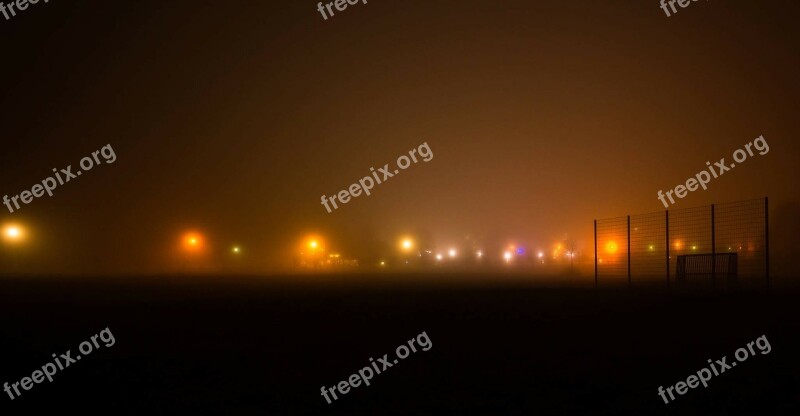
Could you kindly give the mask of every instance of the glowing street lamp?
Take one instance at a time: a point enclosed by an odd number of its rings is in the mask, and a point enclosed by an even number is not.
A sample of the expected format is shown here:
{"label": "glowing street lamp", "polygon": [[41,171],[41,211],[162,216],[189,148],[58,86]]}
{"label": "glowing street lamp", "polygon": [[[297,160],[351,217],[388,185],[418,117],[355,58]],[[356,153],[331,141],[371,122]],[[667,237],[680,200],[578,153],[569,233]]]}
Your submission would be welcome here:
{"label": "glowing street lamp", "polygon": [[235,254],[240,254],[241,252],[241,248],[239,246],[235,246],[230,250]]}
{"label": "glowing street lamp", "polygon": [[437,261],[441,261],[443,258],[442,254],[436,254],[436,256],[435,257]]}
{"label": "glowing street lamp", "polygon": [[324,244],[324,240],[315,234],[311,234],[305,236],[301,241],[299,245],[299,250],[302,255],[315,255],[321,253],[325,251]]}
{"label": "glowing street lamp", "polygon": [[194,232],[188,232],[183,235],[182,241],[182,245],[185,251],[190,252],[197,252],[202,251],[204,245],[204,241],[203,236],[199,234]]}
{"label": "glowing street lamp", "polygon": [[12,223],[10,223],[3,226],[2,237],[4,241],[10,244],[14,244],[21,243],[25,239],[26,233],[24,228],[20,225]]}
{"label": "glowing street lamp", "polygon": [[614,254],[616,253],[618,249],[618,244],[614,241],[609,241],[605,246],[606,251],[610,254]]}
{"label": "glowing street lamp", "polygon": [[409,252],[413,249],[414,245],[414,241],[410,238],[401,238],[399,245],[400,249],[404,252]]}
{"label": "glowing street lamp", "polygon": [[478,258],[481,258],[483,256],[483,252],[480,250],[478,250],[476,254]]}
{"label": "glowing street lamp", "polygon": [[512,259],[513,255],[511,252],[507,251],[505,253],[504,251],[503,257],[507,263]]}
{"label": "glowing street lamp", "polygon": [[452,248],[448,251],[448,253],[449,257],[454,258],[456,257],[457,253],[456,249]]}
{"label": "glowing street lamp", "polygon": [[22,237],[21,236],[22,232],[18,227],[14,226],[8,226],[5,230],[5,235],[7,239],[12,240],[17,240]]}

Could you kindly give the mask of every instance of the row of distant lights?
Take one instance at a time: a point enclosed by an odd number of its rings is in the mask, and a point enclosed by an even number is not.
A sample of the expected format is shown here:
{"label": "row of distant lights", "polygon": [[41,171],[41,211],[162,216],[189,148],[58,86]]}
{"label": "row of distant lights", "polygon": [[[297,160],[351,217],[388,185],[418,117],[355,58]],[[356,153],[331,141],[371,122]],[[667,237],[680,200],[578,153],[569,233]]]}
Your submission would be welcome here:
{"label": "row of distant lights", "polygon": [[[505,251],[503,254],[503,259],[509,262],[513,259],[514,255],[511,251]],[[448,252],[448,256],[451,258],[455,258],[457,255],[457,251],[454,249],[450,249]],[[482,251],[478,250],[476,253],[476,257],[481,258],[485,255]],[[435,259],[441,261],[445,257],[441,254],[437,254]],[[540,251],[536,256],[540,259],[544,259],[544,253]],[[566,257],[574,257],[574,253],[566,253]]]}
{"label": "row of distant lights", "polygon": [[[407,251],[413,248],[413,242],[409,239],[403,239],[400,246]],[[504,251],[503,258],[506,262],[510,262],[514,256],[514,252],[510,251]],[[455,258],[458,256],[458,252],[454,247],[448,250],[447,254],[449,258]],[[434,258],[438,261],[443,261],[445,256],[441,253],[437,253]],[[476,252],[476,258],[481,258],[485,255],[481,249]],[[540,251],[536,255],[542,262],[544,257],[544,252]],[[524,254],[524,248],[517,248],[516,252],[519,256]],[[574,252],[567,252],[565,256],[574,258],[575,254]],[[425,252],[429,254],[433,254],[430,250]],[[385,265],[385,262],[381,262],[381,265]]]}

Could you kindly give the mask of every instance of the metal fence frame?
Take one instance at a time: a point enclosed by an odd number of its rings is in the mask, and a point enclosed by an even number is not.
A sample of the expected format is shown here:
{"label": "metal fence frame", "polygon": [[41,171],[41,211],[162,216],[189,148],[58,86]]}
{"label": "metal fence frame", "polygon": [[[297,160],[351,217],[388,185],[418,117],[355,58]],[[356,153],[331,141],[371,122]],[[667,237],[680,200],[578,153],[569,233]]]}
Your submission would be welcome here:
{"label": "metal fence frame", "polygon": [[[623,220],[625,225],[626,255],[627,264],[624,265],[627,276],[628,286],[632,286],[631,247],[631,215],[624,217],[611,218],[603,220],[605,227],[612,230],[608,233],[618,233],[621,237]],[[710,242],[711,253],[704,253],[715,260],[719,254],[716,245],[718,237],[717,231],[718,214],[715,205],[678,210],[676,211],[690,218],[682,220],[691,224],[692,213],[704,215],[703,209],[710,209],[710,240],[704,240]],[[763,211],[764,225],[763,245],[764,265],[763,274],[766,287],[769,288],[770,282],[769,257],[769,230],[768,199],[766,196],[763,200]],[[664,250],[665,254],[663,272],[666,277],[666,286],[670,287],[670,264],[671,260],[670,245],[670,211],[665,209],[663,220],[663,231],[665,238],[665,245]],[[594,219],[594,244],[595,288],[598,288],[598,263],[603,261],[598,257],[598,220]],[[658,213],[635,215],[637,221],[647,225],[647,219],[653,219],[661,215]],[[717,273],[717,261],[711,261],[711,274],[712,284],[716,287]],[[747,201],[738,201],[720,205],[724,208],[734,204],[754,203],[762,199]],[[651,227],[652,230],[661,231],[660,218],[655,226]],[[703,230],[698,233],[696,229],[692,231],[701,237],[708,236]],[[622,275],[622,265],[617,265],[618,275]],[[733,229],[737,228],[724,221],[723,225]],[[651,270],[658,270],[661,266],[651,266]],[[616,242],[613,250],[617,249]],[[651,244],[650,249],[654,249]]]}

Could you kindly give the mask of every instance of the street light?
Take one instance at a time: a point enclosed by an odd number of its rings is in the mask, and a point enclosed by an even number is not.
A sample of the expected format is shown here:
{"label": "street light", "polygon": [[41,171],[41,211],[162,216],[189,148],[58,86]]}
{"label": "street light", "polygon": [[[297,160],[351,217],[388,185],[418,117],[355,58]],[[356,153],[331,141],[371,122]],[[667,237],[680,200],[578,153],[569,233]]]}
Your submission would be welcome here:
{"label": "street light", "polygon": [[618,246],[616,242],[614,241],[610,241],[606,243],[605,247],[606,251],[610,254],[614,254],[618,251]]}
{"label": "street light", "polygon": [[410,252],[414,246],[414,242],[411,238],[405,237],[401,239],[399,245],[401,250],[404,252]]}
{"label": "street light", "polygon": [[299,245],[299,250],[301,254],[308,255],[313,255],[317,253],[325,252],[325,242],[323,238],[316,234],[309,234],[304,237]]}
{"label": "street light", "polygon": [[21,243],[25,240],[26,236],[26,231],[24,227],[18,224],[14,223],[8,223],[3,226],[2,233],[2,237],[4,241],[9,244],[17,244]]}
{"label": "street light", "polygon": [[182,244],[185,251],[192,252],[197,252],[202,251],[204,245],[204,241],[203,236],[198,233],[194,232],[188,232],[183,235],[182,240]]}

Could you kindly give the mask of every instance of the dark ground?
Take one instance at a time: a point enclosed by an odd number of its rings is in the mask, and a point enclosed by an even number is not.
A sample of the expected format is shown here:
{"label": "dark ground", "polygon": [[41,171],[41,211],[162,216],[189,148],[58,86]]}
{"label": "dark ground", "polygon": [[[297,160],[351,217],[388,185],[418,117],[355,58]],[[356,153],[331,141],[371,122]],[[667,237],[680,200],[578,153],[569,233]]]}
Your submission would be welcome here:
{"label": "dark ground", "polygon": [[[76,414],[369,415],[726,415],[737,414],[772,415],[796,414],[800,405],[800,344],[797,291],[719,293],[628,290],[551,289],[522,283],[454,284],[391,283],[388,276],[377,276],[367,285],[356,280],[334,285],[321,280],[340,281],[340,277],[293,277],[294,282],[220,278],[200,282],[190,277],[91,280],[30,278],[0,280],[0,310],[2,314],[0,382],[15,383],[68,349],[76,355],[79,344],[108,326],[117,341],[113,347],[99,349],[12,401],[2,392],[0,414],[43,414],[45,410],[80,411]],[[666,406],[657,394],[658,386],[670,386],[707,366],[707,359],[732,358],[735,350],[765,334],[773,349],[767,356],[758,354],[709,382],[709,388],[698,387]],[[369,357],[394,356],[394,349],[425,330],[434,346],[427,352],[418,351],[378,376],[329,405],[320,394],[320,386],[332,386],[369,364]]]}

